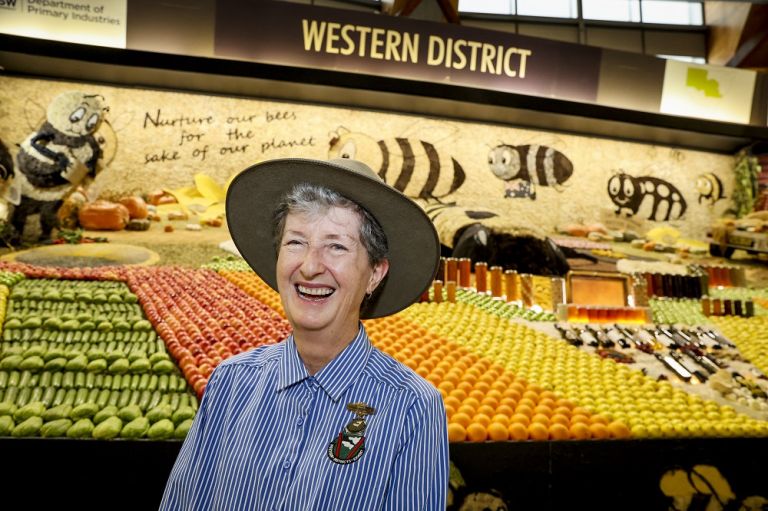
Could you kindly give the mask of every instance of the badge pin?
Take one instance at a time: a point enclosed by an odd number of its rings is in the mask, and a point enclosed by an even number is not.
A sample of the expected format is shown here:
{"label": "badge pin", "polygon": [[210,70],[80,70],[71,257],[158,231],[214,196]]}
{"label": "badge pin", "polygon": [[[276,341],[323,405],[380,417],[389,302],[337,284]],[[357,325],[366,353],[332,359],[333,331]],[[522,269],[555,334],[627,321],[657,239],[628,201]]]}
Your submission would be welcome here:
{"label": "badge pin", "polygon": [[341,464],[348,464],[357,461],[363,454],[365,449],[364,445],[365,441],[364,433],[367,426],[365,420],[366,416],[371,415],[375,413],[375,409],[363,402],[353,402],[346,405],[347,410],[355,414],[355,416],[344,428],[344,429],[330,444],[327,452],[332,461]]}

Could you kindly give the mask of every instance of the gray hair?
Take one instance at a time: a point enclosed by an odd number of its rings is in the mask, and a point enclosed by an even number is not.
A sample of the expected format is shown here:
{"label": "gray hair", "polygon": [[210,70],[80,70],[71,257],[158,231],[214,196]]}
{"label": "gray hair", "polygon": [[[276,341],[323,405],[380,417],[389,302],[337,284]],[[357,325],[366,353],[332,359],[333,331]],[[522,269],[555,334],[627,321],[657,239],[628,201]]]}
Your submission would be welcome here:
{"label": "gray hair", "polygon": [[281,243],[286,220],[288,213],[296,213],[315,214],[324,212],[333,207],[339,207],[349,209],[357,213],[361,219],[359,237],[367,252],[370,265],[373,266],[387,258],[388,254],[388,244],[385,232],[379,223],[371,213],[357,203],[333,190],[324,186],[305,183],[299,183],[283,196],[273,214],[272,220],[273,234],[273,245],[277,254]]}

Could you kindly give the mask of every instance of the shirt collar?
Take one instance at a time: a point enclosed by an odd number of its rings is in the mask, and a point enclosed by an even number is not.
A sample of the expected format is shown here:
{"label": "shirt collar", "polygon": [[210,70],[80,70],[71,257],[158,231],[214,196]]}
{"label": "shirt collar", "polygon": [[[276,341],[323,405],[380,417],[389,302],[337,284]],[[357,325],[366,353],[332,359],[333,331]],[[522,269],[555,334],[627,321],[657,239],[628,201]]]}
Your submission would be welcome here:
{"label": "shirt collar", "polygon": [[[333,401],[338,401],[345,390],[355,381],[366,365],[369,356],[373,347],[361,322],[357,335],[349,345],[314,376],[314,379]],[[298,353],[292,333],[285,342],[285,350],[282,358],[277,390],[279,391],[304,380],[310,377]]]}

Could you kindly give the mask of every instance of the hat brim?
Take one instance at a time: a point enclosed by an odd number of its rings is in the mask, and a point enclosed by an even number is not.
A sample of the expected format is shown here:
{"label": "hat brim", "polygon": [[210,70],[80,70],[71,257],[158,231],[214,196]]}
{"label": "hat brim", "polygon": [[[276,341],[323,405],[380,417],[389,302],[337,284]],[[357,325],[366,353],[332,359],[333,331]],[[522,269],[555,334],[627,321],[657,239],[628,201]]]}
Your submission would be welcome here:
{"label": "hat brim", "polygon": [[372,300],[361,313],[361,319],[381,317],[396,313],[416,301],[431,284],[436,273],[440,254],[439,240],[435,228],[425,213],[415,202],[378,179],[355,172],[329,161],[305,159],[278,159],[259,163],[248,168],[235,177],[228,190],[226,201],[227,224],[232,238],[242,257],[268,285],[277,291],[276,270],[276,256],[272,236],[272,216],[282,197],[300,182],[325,186],[356,202],[370,212],[381,225],[387,237],[389,252],[389,275],[380,285]]}

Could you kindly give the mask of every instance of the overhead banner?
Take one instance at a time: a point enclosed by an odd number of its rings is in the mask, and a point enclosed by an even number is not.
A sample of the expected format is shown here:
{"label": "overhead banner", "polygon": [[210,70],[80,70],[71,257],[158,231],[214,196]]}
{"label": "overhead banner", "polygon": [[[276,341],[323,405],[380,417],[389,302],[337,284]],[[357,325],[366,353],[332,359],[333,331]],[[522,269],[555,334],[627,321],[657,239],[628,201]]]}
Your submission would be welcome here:
{"label": "overhead banner", "polygon": [[704,65],[668,60],[666,64],[660,111],[663,113],[744,124],[750,124],[753,98],[757,73],[753,71],[715,66]]}
{"label": "overhead banner", "polygon": [[127,0],[0,0],[0,33],[73,43],[122,48],[126,47],[126,22]]}
{"label": "overhead banner", "polygon": [[596,101],[601,50],[596,48],[473,28],[343,10],[268,1],[248,3],[237,0],[218,0],[217,5],[214,53],[219,57],[418,80],[587,102]]}

